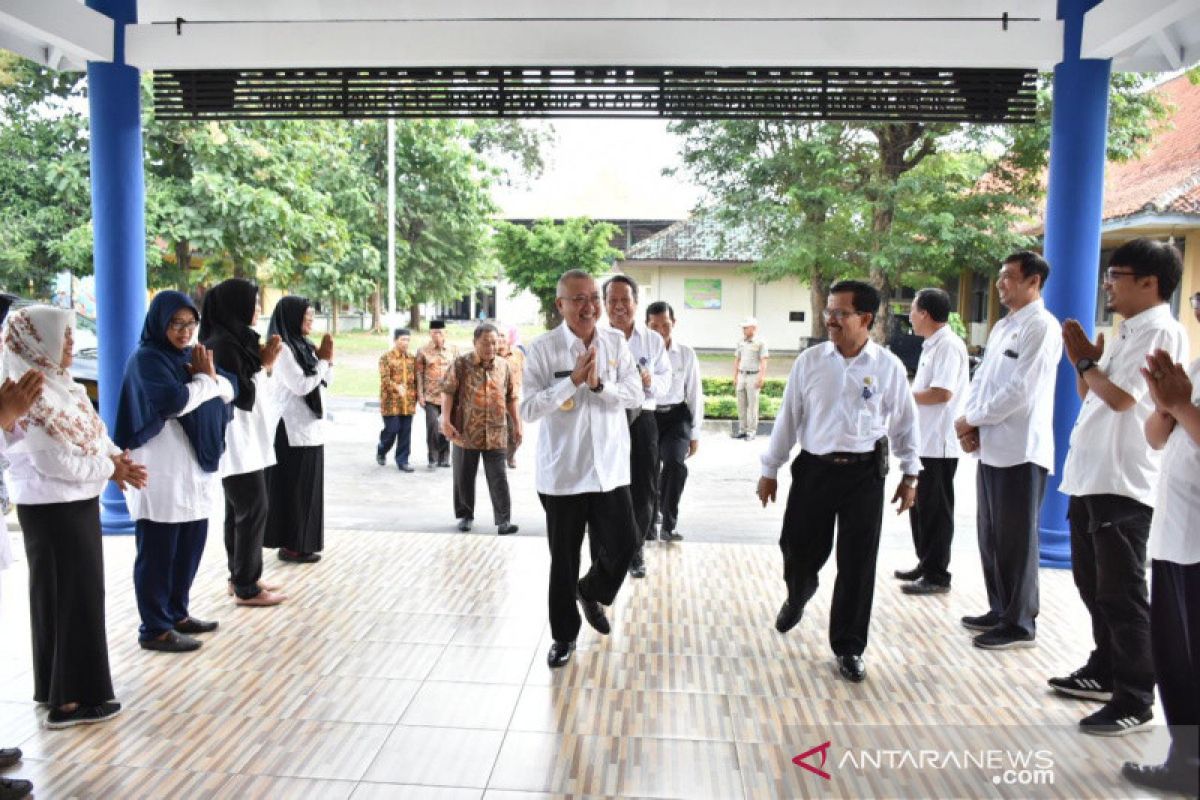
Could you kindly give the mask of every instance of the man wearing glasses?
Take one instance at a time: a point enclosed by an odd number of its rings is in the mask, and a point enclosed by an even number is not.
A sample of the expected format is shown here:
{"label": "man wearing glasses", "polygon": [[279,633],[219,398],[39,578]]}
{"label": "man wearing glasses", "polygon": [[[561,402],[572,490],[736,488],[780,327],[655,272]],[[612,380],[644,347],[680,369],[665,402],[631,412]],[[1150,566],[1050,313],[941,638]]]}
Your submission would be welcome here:
{"label": "man wearing glasses", "polygon": [[962,617],[962,625],[980,633],[973,638],[974,645],[988,650],[1035,646],[1035,622],[1039,609],[1038,558],[1038,517],[1048,474],[1054,462],[1053,408],[1056,368],[1062,353],[1061,325],[1046,309],[1041,295],[1051,267],[1036,253],[1022,251],[1005,258],[996,285],[1001,303],[1011,312],[995,324],[988,338],[984,358],[969,388],[965,411],[954,424],[963,451],[977,454],[977,524],[980,553],[989,607],[985,614]]}
{"label": "man wearing glasses", "polygon": [[837,575],[830,609],[829,638],[841,675],[852,683],[864,680],[866,669],[861,656],[867,643],[882,518],[889,438],[905,472],[893,498],[902,513],[913,506],[921,463],[918,456],[916,405],[908,386],[906,369],[898,357],[869,340],[881,300],[875,287],[858,281],[839,281],[830,288],[824,316],[831,341],[803,351],[793,364],[763,463],[756,493],[764,506],[777,498],[777,471],[787,462],[795,444],[802,450],[791,466],[792,483],[787,500],[780,540],[788,595],[776,619],[776,629],[783,634],[795,626],[818,586],[818,573],[831,553],[837,524]]}
{"label": "man wearing glasses", "polygon": [[1149,728],[1154,700],[1154,669],[1151,658],[1149,593],[1146,578],[1146,555],[1161,453],[1145,445],[1144,426],[1154,411],[1154,402],[1142,372],[1147,354],[1163,350],[1176,362],[1187,361],[1187,335],[1168,304],[1182,277],[1182,258],[1174,246],[1142,237],[1122,245],[1113,254],[1103,282],[1106,310],[1122,316],[1117,335],[1106,347],[1103,332],[1091,343],[1079,322],[1067,319],[1062,326],[1066,355],[1077,371],[1076,388],[1083,401],[1070,441],[1059,491],[1067,495],[1074,581],[1091,617],[1095,647],[1085,665],[1068,676],[1051,678],[1048,684],[1059,694],[1105,703],[1102,707],[1080,721],[1082,732],[1099,735],[1120,735]]}
{"label": "man wearing glasses", "polygon": [[[556,306],[564,322],[531,343],[525,364],[520,415],[527,422],[541,421],[537,445],[536,488],[546,513],[550,558],[549,615],[553,643],[546,659],[550,667],[560,667],[569,662],[581,624],[577,600],[589,624],[603,635],[611,631],[602,605],[611,605],[641,540],[635,525],[630,489],[630,437],[625,408],[639,407],[645,398],[642,382],[624,335],[616,329],[597,327],[601,312],[601,296],[595,280],[584,270],[570,270],[558,280]],[[591,566],[587,574],[579,580],[580,554],[585,528],[589,535]]]}

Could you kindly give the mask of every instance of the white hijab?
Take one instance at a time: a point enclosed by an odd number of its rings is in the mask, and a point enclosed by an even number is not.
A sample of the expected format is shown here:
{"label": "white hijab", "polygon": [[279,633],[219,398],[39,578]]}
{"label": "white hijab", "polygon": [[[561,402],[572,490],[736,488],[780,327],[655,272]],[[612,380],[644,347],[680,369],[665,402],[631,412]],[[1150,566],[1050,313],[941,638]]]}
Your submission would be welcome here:
{"label": "white hijab", "polygon": [[92,456],[108,453],[107,433],[104,424],[94,410],[83,387],[73,380],[68,370],[61,366],[63,348],[72,337],[73,311],[40,305],[13,310],[4,324],[3,347],[0,351],[0,383],[5,379],[18,380],[31,368],[45,375],[44,391],[26,415],[16,422],[25,437],[9,446],[9,452],[34,452],[51,449],[66,450],[69,455]]}

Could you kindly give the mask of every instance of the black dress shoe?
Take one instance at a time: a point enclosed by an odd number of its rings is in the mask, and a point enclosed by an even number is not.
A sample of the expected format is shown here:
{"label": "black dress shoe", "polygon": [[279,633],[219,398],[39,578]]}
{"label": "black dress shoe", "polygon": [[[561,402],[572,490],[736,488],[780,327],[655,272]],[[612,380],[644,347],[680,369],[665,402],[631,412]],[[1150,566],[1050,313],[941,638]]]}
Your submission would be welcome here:
{"label": "black dress shoe", "polygon": [[628,571],[631,577],[636,578],[645,578],[646,572],[643,549],[639,549],[631,561]]}
{"label": "black dress shoe", "polygon": [[448,461],[439,461],[437,466],[440,467],[447,468],[451,467],[451,463],[447,460]]}
{"label": "black dress shoe", "polygon": [[321,554],[317,553],[303,553],[280,548],[278,552],[278,557],[280,561],[295,563],[314,563],[321,560]]}
{"label": "black dress shoe", "polygon": [[1195,767],[1174,768],[1169,763],[1159,764],[1144,764],[1132,762],[1124,762],[1120,773],[1128,781],[1139,786],[1162,792],[1180,793],[1186,796],[1196,797],[1200,792],[1200,778]]}
{"label": "black dress shoe", "polygon": [[170,652],[174,653],[191,652],[200,648],[202,643],[198,640],[171,630],[167,632],[166,638],[146,640],[138,640],[142,649],[161,652]]}
{"label": "black dress shoe", "polygon": [[193,635],[198,634],[210,633],[216,630],[219,625],[218,621],[205,621],[189,617],[176,623],[174,628],[177,633]]}
{"label": "black dress shoe", "polygon": [[961,624],[965,627],[972,630],[983,632],[989,631],[1001,622],[1000,614],[990,611],[982,615],[976,616],[965,616],[961,618]]}
{"label": "black dress shoe", "polygon": [[29,780],[19,779],[0,778],[0,800],[22,800],[30,795],[33,789],[33,785]]}
{"label": "black dress shoe", "polygon": [[901,588],[902,592],[912,595],[927,595],[947,593],[951,590],[949,584],[941,584],[932,582],[922,576],[915,581],[911,583],[904,584]]}
{"label": "black dress shoe", "polygon": [[415,471],[415,468],[408,464],[399,464],[398,467],[399,471],[406,473],[411,473]]}
{"label": "black dress shoe", "polygon": [[564,666],[570,661],[571,655],[575,647],[575,641],[565,642],[554,641],[547,655],[547,662],[549,667],[556,668]]}
{"label": "black dress shoe", "polygon": [[468,518],[463,518],[458,521],[457,528],[460,532],[469,532],[472,528],[472,520]]}
{"label": "black dress shoe", "polygon": [[684,538],[676,529],[662,533],[662,541],[675,542],[681,542]]}
{"label": "black dress shoe", "polygon": [[20,761],[23,755],[21,750],[17,748],[5,748],[0,750],[0,769],[11,767]]}
{"label": "black dress shoe", "polygon": [[519,526],[512,524],[506,524],[498,526],[497,535],[509,535],[515,533],[519,530]]}
{"label": "black dress shoe", "polygon": [[893,574],[895,578],[904,581],[915,581],[922,577],[922,573],[919,567],[908,570],[895,570]]}
{"label": "black dress shoe", "polygon": [[583,612],[584,617],[591,626],[601,634],[608,635],[611,631],[611,627],[606,615],[603,607],[599,602],[586,599],[582,594],[581,590],[577,586],[577,598]]}
{"label": "black dress shoe", "polygon": [[781,633],[785,633],[792,629],[800,620],[803,614],[804,606],[799,604],[793,604],[790,600],[786,600],[778,614],[775,623],[776,630]]}
{"label": "black dress shoe", "polygon": [[382,466],[386,465],[386,457],[384,453],[377,451],[376,460],[378,465]]}
{"label": "black dress shoe", "polygon": [[849,681],[857,683],[865,680],[866,668],[862,658],[857,655],[841,655],[837,657],[838,666],[840,675]]}

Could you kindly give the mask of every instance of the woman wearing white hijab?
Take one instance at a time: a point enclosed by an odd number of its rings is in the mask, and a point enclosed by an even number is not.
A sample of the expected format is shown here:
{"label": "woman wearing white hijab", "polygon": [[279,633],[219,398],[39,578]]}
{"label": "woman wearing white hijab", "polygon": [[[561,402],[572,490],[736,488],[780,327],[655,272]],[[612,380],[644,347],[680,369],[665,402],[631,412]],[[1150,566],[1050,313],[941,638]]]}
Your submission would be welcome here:
{"label": "woman wearing white hijab", "polygon": [[107,480],[140,487],[146,484],[146,471],[113,444],[82,387],[73,381],[68,371],[72,358],[72,311],[35,305],[10,313],[5,327],[0,362],[0,380],[18,381],[32,369],[45,377],[42,395],[16,423],[20,435],[8,437],[11,496],[16,505],[28,559],[35,701],[50,705],[46,727],[59,728],[104,721],[117,715],[121,707],[113,698],[105,631],[103,552],[99,524],[99,496]]}

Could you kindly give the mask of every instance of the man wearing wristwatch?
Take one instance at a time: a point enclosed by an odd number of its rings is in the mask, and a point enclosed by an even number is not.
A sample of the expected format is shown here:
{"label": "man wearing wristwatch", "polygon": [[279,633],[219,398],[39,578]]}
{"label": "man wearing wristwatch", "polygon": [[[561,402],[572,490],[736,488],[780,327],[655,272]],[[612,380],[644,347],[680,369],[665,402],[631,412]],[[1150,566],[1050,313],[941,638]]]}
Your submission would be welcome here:
{"label": "man wearing wristwatch", "polygon": [[829,639],[842,676],[853,683],[864,680],[866,669],[862,656],[867,644],[884,501],[884,476],[887,470],[889,439],[905,473],[893,497],[901,513],[914,505],[920,461],[918,456],[917,413],[904,365],[897,356],[871,341],[869,332],[875,321],[881,300],[878,290],[862,281],[839,281],[830,288],[824,315],[830,341],[803,351],[793,365],[762,465],[757,494],[764,507],[777,496],[777,473],[798,443],[802,451],[791,465],[792,484],[788,494],[780,541],[788,596],[777,616],[775,627],[782,634],[796,625],[818,586],[818,573],[830,555],[837,525],[837,575],[830,608]]}
{"label": "man wearing wristwatch", "polygon": [[1177,363],[1186,363],[1188,346],[1185,329],[1173,316],[1168,302],[1182,278],[1182,259],[1176,248],[1166,243],[1144,238],[1127,242],[1113,253],[1103,281],[1107,310],[1123,317],[1116,338],[1106,346],[1102,332],[1093,344],[1078,321],[1066,319],[1062,330],[1067,357],[1077,368],[1077,390],[1083,401],[1071,437],[1059,491],[1069,496],[1068,516],[1071,538],[1072,570],[1080,596],[1090,615],[1095,648],[1084,665],[1069,676],[1051,678],[1048,683],[1058,694],[1105,703],[1079,722],[1082,732],[1100,735],[1121,735],[1149,727],[1154,699],[1154,666],[1151,659],[1149,594],[1146,576],[1147,545],[1162,454],[1146,445],[1143,429],[1155,406],[1142,372],[1147,354],[1163,350]]}

